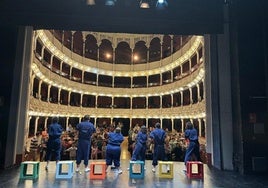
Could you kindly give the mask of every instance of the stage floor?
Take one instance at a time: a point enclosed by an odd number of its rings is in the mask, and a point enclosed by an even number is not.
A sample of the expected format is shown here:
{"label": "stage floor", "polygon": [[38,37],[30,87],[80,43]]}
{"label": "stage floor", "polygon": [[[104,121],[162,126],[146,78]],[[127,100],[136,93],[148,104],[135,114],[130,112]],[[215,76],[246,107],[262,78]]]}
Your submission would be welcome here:
{"label": "stage floor", "polygon": [[93,180],[89,179],[89,173],[82,172],[82,174],[74,173],[74,176],[70,179],[55,179],[55,175],[56,167],[55,162],[51,162],[47,173],[45,170],[45,162],[40,162],[40,174],[38,180],[20,180],[20,171],[19,167],[1,171],[0,174],[0,188],[29,188],[33,187],[40,188],[69,188],[73,187],[77,188],[81,187],[112,188],[202,188],[200,187],[209,188],[223,188],[221,187],[230,188],[234,187],[237,188],[249,188],[256,187],[254,188],[268,187],[268,180],[266,176],[260,176],[253,175],[243,176],[233,172],[220,171],[213,168],[208,168],[208,166],[204,165],[204,179],[188,179],[183,171],[185,165],[181,162],[174,162],[174,179],[167,179],[159,178],[158,167],[155,174],[151,170],[151,160],[146,161],[145,179],[136,179],[134,180],[129,178],[129,172],[127,169],[129,166],[129,160],[123,159],[121,162],[123,173],[119,174],[112,170],[108,172],[106,178],[103,180]]}

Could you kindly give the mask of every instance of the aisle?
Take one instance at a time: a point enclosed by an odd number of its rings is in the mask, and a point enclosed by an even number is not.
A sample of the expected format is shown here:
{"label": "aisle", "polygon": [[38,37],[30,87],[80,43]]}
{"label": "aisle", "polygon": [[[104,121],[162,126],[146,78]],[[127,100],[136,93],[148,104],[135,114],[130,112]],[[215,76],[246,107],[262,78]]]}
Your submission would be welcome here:
{"label": "aisle", "polygon": [[128,149],[128,137],[124,137],[124,140],[122,144],[121,145],[121,159],[131,160],[130,159],[131,157],[129,152]]}

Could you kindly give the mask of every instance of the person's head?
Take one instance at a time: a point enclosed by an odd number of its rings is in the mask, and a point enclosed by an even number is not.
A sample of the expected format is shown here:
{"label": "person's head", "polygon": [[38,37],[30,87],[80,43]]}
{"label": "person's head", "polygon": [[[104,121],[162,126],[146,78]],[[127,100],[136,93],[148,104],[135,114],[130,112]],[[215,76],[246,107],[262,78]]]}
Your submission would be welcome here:
{"label": "person's head", "polygon": [[193,124],[189,121],[187,122],[186,123],[186,129],[193,129]]}
{"label": "person's head", "polygon": [[83,119],[85,120],[83,121],[89,121],[90,120],[90,116],[89,115],[85,115]]}
{"label": "person's head", "polygon": [[146,133],[147,131],[147,129],[145,125],[144,125],[142,126],[141,127],[141,132]]}
{"label": "person's head", "polygon": [[121,128],[117,127],[115,130],[116,133],[120,133],[121,132]]}
{"label": "person's head", "polygon": [[58,123],[59,119],[58,117],[53,117],[52,119],[52,123]]}
{"label": "person's head", "polygon": [[155,128],[160,128],[161,126],[159,122],[158,121],[155,125]]}

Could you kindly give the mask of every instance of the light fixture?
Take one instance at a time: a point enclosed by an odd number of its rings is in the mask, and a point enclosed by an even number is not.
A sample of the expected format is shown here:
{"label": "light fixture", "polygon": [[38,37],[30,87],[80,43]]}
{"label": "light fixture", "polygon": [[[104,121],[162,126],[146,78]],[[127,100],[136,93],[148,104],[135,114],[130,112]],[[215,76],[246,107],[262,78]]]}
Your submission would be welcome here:
{"label": "light fixture", "polygon": [[140,3],[140,8],[146,9],[150,8],[150,4],[149,0],[141,0]]}
{"label": "light fixture", "polygon": [[117,0],[106,0],[105,3],[106,6],[114,6],[116,1]]}
{"label": "light fixture", "polygon": [[136,53],[133,57],[134,62],[135,61],[138,61],[139,59],[139,57]]}
{"label": "light fixture", "polygon": [[168,3],[167,0],[157,0],[156,4],[156,8],[159,9],[164,9],[168,7]]}
{"label": "light fixture", "polygon": [[111,54],[110,53],[106,53],[105,56],[108,60],[109,59],[111,58]]}
{"label": "light fixture", "polygon": [[95,0],[86,0],[87,5],[93,6],[94,4],[95,6]]}

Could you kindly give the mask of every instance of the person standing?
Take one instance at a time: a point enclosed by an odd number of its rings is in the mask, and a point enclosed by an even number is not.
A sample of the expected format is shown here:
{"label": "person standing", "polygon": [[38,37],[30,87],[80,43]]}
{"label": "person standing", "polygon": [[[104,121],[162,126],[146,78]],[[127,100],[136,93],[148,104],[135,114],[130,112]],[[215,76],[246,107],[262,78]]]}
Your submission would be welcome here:
{"label": "person standing", "polygon": [[110,132],[108,135],[108,142],[106,152],[106,172],[107,172],[110,165],[112,165],[113,162],[114,164],[114,165],[117,170],[118,174],[121,174],[122,172],[122,170],[120,168],[120,164],[121,148],[120,146],[124,139],[123,135],[121,134],[121,130],[118,126],[115,130],[115,132]]}
{"label": "person standing", "polygon": [[138,133],[136,139],[136,141],[133,153],[131,160],[134,161],[138,160],[146,162],[145,161],[146,152],[147,146],[146,144],[147,140],[147,130],[145,126],[143,125]]}
{"label": "person standing", "polygon": [[31,158],[33,161],[37,161],[38,157],[38,152],[40,145],[38,138],[39,137],[39,133],[38,131],[34,137],[32,137],[30,145],[30,154]]}
{"label": "person standing", "polygon": [[86,172],[90,171],[90,167],[89,169],[88,165],[90,151],[91,139],[92,134],[96,132],[96,130],[94,126],[90,121],[90,117],[89,115],[85,115],[82,122],[77,125],[76,128],[78,131],[78,141],[77,150],[76,163],[77,165],[76,172],[80,172],[80,165],[82,160],[84,161],[84,165],[85,167],[84,171]]}
{"label": "person standing", "polygon": [[40,147],[40,162],[44,161],[45,160],[46,152],[47,154],[47,149],[48,135],[44,136],[42,135]]}
{"label": "person standing", "polygon": [[166,160],[165,149],[165,144],[166,132],[162,129],[161,128],[160,123],[156,123],[155,125],[155,129],[150,133],[150,138],[154,144],[153,160],[152,163],[153,166],[152,171],[154,172],[156,171],[155,168],[158,164],[158,160]]}
{"label": "person standing", "polygon": [[46,158],[47,164],[45,168],[47,171],[48,169],[49,163],[51,159],[52,153],[56,154],[55,155],[56,164],[60,159],[61,147],[61,137],[63,129],[61,125],[59,124],[58,123],[59,120],[58,117],[53,117],[52,120],[52,124],[48,127],[48,131],[49,139],[48,137],[47,147]]}
{"label": "person standing", "polygon": [[191,160],[193,158],[198,161],[200,161],[199,143],[198,138],[198,133],[196,129],[194,127],[192,123],[188,121],[186,124],[186,129],[184,135],[185,133],[185,139],[188,140],[189,143],[187,148],[186,151],[184,162],[186,167],[187,162]]}

